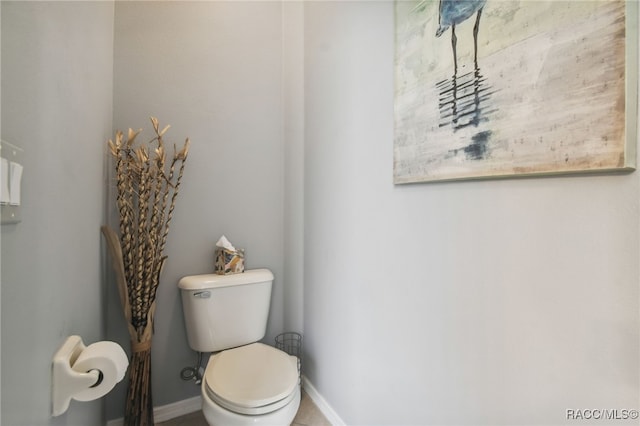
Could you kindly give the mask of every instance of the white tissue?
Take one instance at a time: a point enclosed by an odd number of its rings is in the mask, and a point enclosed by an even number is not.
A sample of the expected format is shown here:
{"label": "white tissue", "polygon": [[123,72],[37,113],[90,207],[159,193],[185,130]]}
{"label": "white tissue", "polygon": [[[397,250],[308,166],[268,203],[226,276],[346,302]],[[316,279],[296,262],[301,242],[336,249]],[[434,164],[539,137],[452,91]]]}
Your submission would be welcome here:
{"label": "white tissue", "polygon": [[52,377],[52,416],[59,416],[66,412],[72,399],[79,401],[90,401],[102,397],[124,378],[129,362],[126,354],[120,345],[111,341],[103,341],[95,343],[86,347],[79,335],[73,335],[68,337],[54,356],[51,369]]}
{"label": "white tissue", "polygon": [[113,389],[117,383],[121,381],[124,377],[128,367],[128,358],[121,346],[114,342],[108,341],[101,341],[90,345],[82,351],[72,366],[72,370],[79,373],[84,373],[94,370],[100,371],[102,380],[89,388],[83,389],[72,395],[73,399],[80,401],[91,401],[100,398]]}
{"label": "white tissue", "polygon": [[224,235],[217,241],[216,246],[234,252],[236,251],[235,247],[231,244],[227,238]]}

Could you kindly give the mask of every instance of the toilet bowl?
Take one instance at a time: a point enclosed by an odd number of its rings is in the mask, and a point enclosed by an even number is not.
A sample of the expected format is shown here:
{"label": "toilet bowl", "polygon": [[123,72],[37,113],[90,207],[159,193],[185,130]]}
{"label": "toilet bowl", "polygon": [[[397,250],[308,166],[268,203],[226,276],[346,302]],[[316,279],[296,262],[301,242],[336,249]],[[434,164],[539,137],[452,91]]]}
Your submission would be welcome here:
{"label": "toilet bowl", "polygon": [[244,425],[290,425],[296,414],[300,401],[300,387],[297,358],[272,347],[259,343],[254,343],[248,345],[223,351],[211,356],[206,368],[202,382],[203,412],[207,422],[211,425],[239,426]]}

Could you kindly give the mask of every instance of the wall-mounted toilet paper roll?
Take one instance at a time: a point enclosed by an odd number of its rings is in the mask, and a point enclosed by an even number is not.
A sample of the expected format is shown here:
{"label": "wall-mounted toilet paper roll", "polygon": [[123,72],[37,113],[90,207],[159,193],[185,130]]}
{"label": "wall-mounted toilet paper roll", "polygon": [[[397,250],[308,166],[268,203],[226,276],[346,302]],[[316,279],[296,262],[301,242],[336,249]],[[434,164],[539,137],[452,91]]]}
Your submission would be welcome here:
{"label": "wall-mounted toilet paper roll", "polygon": [[128,365],[128,360],[125,352],[117,343],[108,341],[98,342],[88,346],[84,345],[80,336],[74,335],[68,337],[54,355],[52,365],[52,416],[59,416],[66,412],[72,399],[80,401],[87,401],[94,400],[103,396],[111,390],[125,375]]}
{"label": "wall-mounted toilet paper roll", "polygon": [[94,400],[103,396],[111,390],[119,382],[124,378],[128,365],[128,358],[121,346],[114,342],[108,341],[100,341],[87,346],[80,354],[71,367],[75,371],[79,373],[86,373],[92,370],[96,370],[100,372],[100,379],[96,384],[73,395],[73,399],[80,401],[89,401]]}

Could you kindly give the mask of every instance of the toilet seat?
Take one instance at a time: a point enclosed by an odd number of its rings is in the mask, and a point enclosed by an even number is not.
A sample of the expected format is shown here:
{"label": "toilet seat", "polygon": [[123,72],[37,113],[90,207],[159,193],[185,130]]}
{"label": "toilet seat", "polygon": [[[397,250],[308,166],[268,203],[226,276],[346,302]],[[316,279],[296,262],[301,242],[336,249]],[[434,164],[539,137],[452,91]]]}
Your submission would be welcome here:
{"label": "toilet seat", "polygon": [[270,346],[260,343],[255,343],[245,346],[223,351],[211,357],[204,374],[205,388],[209,397],[223,408],[240,414],[255,415],[269,413],[287,405],[294,397],[299,381],[297,358]]}

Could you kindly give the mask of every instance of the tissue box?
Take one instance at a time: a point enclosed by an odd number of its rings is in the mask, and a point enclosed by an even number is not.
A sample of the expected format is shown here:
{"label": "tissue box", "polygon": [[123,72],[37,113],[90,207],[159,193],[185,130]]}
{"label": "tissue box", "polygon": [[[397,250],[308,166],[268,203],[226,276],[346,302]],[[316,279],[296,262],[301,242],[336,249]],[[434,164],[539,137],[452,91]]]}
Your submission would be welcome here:
{"label": "tissue box", "polygon": [[223,275],[239,273],[244,273],[244,250],[231,251],[223,248],[217,248],[215,252],[215,273],[219,275]]}

